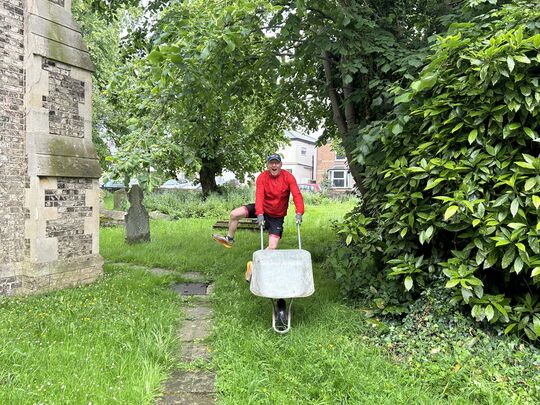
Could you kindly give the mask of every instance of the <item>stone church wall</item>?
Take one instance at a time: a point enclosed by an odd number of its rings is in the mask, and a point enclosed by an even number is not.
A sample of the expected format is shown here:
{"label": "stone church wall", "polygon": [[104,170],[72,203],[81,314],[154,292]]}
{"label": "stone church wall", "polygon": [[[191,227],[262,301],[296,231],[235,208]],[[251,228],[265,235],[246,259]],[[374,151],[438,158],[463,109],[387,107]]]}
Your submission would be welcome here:
{"label": "stone church wall", "polygon": [[21,264],[24,259],[25,243],[25,227],[24,190],[26,182],[27,166],[25,151],[25,118],[24,95],[25,91],[24,72],[24,1],[0,0],[0,200],[0,295],[10,293],[21,286]]}
{"label": "stone church wall", "polygon": [[97,180],[101,174],[95,150],[91,140],[91,76],[93,68],[78,25],[70,15],[71,0],[0,0],[4,6],[0,11],[0,48],[8,46],[9,60],[2,55],[0,105],[0,123],[0,164],[0,295],[35,292],[60,288],[94,281],[102,272],[102,260],[99,254],[99,189]]}

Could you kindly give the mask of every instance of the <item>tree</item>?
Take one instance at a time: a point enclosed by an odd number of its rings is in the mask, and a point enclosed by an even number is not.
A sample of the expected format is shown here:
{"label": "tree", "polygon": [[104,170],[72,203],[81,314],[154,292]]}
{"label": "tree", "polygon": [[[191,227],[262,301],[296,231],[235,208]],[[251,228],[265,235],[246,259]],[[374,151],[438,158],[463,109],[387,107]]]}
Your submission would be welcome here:
{"label": "tree", "polygon": [[[134,160],[141,162],[142,152],[147,158],[144,163],[172,173],[179,169],[197,170],[204,195],[216,190],[215,176],[227,168],[240,177],[261,169],[263,165],[263,157],[274,151],[285,141],[283,129],[290,125],[286,120],[289,116],[280,99],[279,87],[279,61],[266,45],[269,39],[261,27],[261,22],[268,14],[261,1],[247,1],[234,7],[221,8],[221,2],[194,1],[187,3],[172,3],[160,16],[153,28],[152,49],[148,55],[132,59],[129,78],[119,76],[122,83],[119,92],[137,107],[130,119],[133,124],[133,132],[122,139],[120,152],[115,158],[119,168],[135,168]],[[138,84],[132,83],[132,78],[137,78]]]}
{"label": "tree", "polygon": [[[426,53],[422,50],[426,45],[431,34],[444,30],[446,20],[438,17],[443,16],[449,17],[454,10],[453,2],[403,0],[399,1],[277,1],[282,11],[276,14],[271,24],[278,32],[275,45],[280,52],[288,52],[291,62],[288,71],[283,69],[283,76],[297,78],[295,86],[301,89],[310,88],[306,93],[328,107],[326,117],[327,136],[337,135],[344,147],[351,171],[357,185],[362,186],[362,166],[356,157],[358,149],[368,154],[370,142],[362,137],[359,131],[368,124],[382,118],[392,108],[393,94],[389,92],[390,85],[397,81],[404,86],[413,78],[411,74],[421,66]],[[301,72],[318,70],[318,81],[314,81]]]}
{"label": "tree", "polygon": [[[397,79],[403,85],[412,78],[409,72],[421,66],[424,55],[420,50],[426,43],[429,34],[442,28],[441,20],[428,16],[448,13],[453,7],[447,2],[405,0],[380,2],[350,1],[279,1],[249,0],[232,2],[224,7],[221,1],[168,2],[146,30],[135,30],[128,55],[135,55],[130,62],[138,72],[133,77],[143,78],[147,82],[133,100],[139,107],[132,121],[142,124],[130,136],[154,137],[149,131],[162,131],[166,139],[182,147],[184,151],[177,160],[173,158],[174,146],[169,151],[170,172],[180,167],[186,155],[196,162],[205,193],[215,189],[214,175],[226,167],[240,174],[261,164],[261,154],[246,154],[241,167],[224,158],[233,155],[224,146],[231,137],[219,137],[226,132],[242,134],[244,140],[259,141],[244,144],[244,148],[259,148],[264,145],[276,146],[281,137],[280,130],[288,125],[298,125],[313,129],[326,119],[326,139],[338,134],[357,185],[362,186],[361,162],[353,157],[358,149],[367,154],[372,140],[361,131],[366,125],[383,117],[392,105],[393,95],[388,88]],[[239,126],[247,121],[243,117],[257,117],[257,123]],[[131,163],[118,166],[133,167],[133,158],[139,155],[131,148]],[[125,145],[140,145],[123,137]],[[117,100],[126,98],[121,92],[114,95]],[[232,142],[233,151],[238,151],[238,144]],[[149,67],[142,66],[148,55]],[[129,88],[116,86],[128,93]]]}

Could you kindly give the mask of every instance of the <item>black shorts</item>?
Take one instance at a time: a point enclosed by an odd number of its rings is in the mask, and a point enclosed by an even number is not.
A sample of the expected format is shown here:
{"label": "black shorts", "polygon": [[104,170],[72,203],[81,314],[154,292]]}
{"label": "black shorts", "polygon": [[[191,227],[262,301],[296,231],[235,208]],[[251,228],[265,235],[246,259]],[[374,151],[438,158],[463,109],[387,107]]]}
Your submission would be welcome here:
{"label": "black shorts", "polygon": [[[264,213],[265,223],[264,227],[268,230],[270,235],[275,235],[281,238],[283,233],[283,229],[284,217],[272,217]],[[257,217],[255,209],[255,204],[250,204],[244,205],[248,213],[248,218],[255,218]]]}

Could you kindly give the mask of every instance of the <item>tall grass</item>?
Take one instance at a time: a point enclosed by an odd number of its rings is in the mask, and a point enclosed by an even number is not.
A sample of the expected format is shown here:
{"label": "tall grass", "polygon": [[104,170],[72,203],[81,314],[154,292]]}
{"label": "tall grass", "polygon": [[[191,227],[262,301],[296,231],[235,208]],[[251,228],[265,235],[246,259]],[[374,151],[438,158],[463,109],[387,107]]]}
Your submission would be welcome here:
{"label": "tall grass", "polygon": [[182,190],[174,190],[157,193],[149,193],[144,200],[144,204],[149,211],[157,210],[167,214],[175,218],[203,218],[207,217],[216,218],[220,217],[227,218],[231,210],[241,205],[254,201],[254,193],[253,189],[247,188],[241,188],[237,189],[224,189],[223,194],[211,194],[203,201],[202,194],[198,191]]}

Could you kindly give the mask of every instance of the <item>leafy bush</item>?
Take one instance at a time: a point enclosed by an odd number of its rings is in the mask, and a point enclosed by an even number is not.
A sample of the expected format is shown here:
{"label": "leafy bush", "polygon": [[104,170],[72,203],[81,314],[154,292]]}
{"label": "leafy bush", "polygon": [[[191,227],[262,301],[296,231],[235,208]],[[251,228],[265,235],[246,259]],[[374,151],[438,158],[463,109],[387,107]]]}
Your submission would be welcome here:
{"label": "leafy bush", "polygon": [[[445,387],[445,393],[460,393],[471,392],[467,386],[469,378],[474,381],[475,386],[469,398],[471,403],[508,403],[531,404],[538,403],[540,396],[540,377],[538,370],[540,363],[540,351],[531,345],[526,345],[516,337],[498,336],[493,327],[479,329],[474,320],[451,308],[447,303],[451,298],[451,291],[442,287],[427,288],[421,292],[404,318],[398,322],[388,319],[381,320],[370,310],[365,311],[372,326],[373,333],[368,337],[370,341],[388,350],[397,361],[406,363],[408,368],[421,380]],[[504,392],[505,397],[497,398],[492,395],[500,389]]]}
{"label": "leafy bush", "polygon": [[468,305],[475,320],[505,324],[507,333],[513,329],[522,331],[532,340],[540,337],[540,307],[538,282],[540,278],[540,198],[539,113],[540,107],[540,9],[532,3],[516,2],[482,16],[470,23],[454,24],[446,37],[438,39],[428,63],[418,79],[397,97],[393,118],[386,123],[366,129],[366,133],[380,132],[382,136],[376,146],[380,151],[367,158],[366,183],[367,192],[363,206],[351,214],[339,230],[348,249],[340,252],[347,262],[334,258],[339,280],[349,283],[349,291],[354,294],[362,293],[375,300],[378,307],[387,312],[400,312],[430,284],[443,284],[454,292],[452,302]]}
{"label": "leafy bush", "polygon": [[326,204],[332,202],[356,202],[358,198],[355,193],[348,193],[332,194],[326,189],[321,192],[302,192],[303,198],[305,205],[321,205]]}
{"label": "leafy bush", "polygon": [[147,194],[144,199],[144,205],[150,211],[156,210],[167,214],[175,218],[201,218],[205,217],[228,218],[229,214],[232,209],[254,201],[254,193],[253,189],[247,188],[234,188],[228,187],[223,189],[223,194],[211,194],[204,201],[200,192],[184,190],[175,190],[158,193]]}

